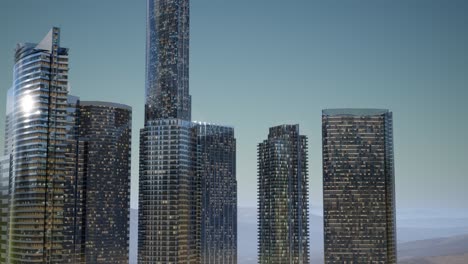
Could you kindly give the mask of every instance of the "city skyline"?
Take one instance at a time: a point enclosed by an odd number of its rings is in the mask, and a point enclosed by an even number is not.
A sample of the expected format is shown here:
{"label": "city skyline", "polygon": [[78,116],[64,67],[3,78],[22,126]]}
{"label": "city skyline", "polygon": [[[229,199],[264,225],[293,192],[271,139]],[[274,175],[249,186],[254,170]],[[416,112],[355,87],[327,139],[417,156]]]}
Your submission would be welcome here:
{"label": "city skyline", "polygon": [[[215,55],[227,51],[202,41],[211,29],[217,29],[216,25],[210,25],[208,20],[216,18],[216,13],[204,18],[194,19],[194,26],[191,67],[203,75],[192,74],[192,96],[195,92],[193,120],[213,120],[234,125],[239,139],[238,165],[239,185],[239,205],[255,207],[255,188],[249,187],[255,178],[255,166],[250,160],[255,159],[255,142],[263,137],[261,131],[273,125],[293,122],[302,124],[303,133],[309,137],[311,152],[310,156],[311,200],[312,205],[320,205],[321,198],[320,151],[320,109],[334,106],[357,107],[378,107],[391,109],[399,120],[395,123],[397,171],[397,206],[425,206],[425,201],[430,200],[433,206],[447,206],[464,207],[463,201],[467,194],[461,190],[466,181],[463,170],[463,154],[466,147],[461,139],[467,129],[465,125],[457,123],[467,112],[462,103],[467,94],[462,88],[466,78],[460,74],[465,71],[466,52],[457,45],[465,46],[466,38],[460,32],[460,25],[465,25],[466,19],[459,15],[467,6],[455,0],[441,11],[435,12],[437,5],[432,2],[424,4],[419,12],[412,10],[405,12],[396,9],[404,5],[397,1],[389,12],[398,14],[403,22],[392,28],[389,23],[395,20],[380,20],[376,18],[384,4],[366,2],[363,7],[372,11],[360,20],[353,21],[353,25],[366,26],[366,22],[377,20],[379,26],[389,26],[381,35],[371,36],[377,33],[379,27],[368,25],[355,33],[369,42],[350,41],[354,45],[343,45],[338,41],[351,38],[340,37],[346,27],[341,23],[329,25],[325,18],[316,13],[326,8],[349,15],[346,11],[359,12],[349,6],[339,8],[333,4],[301,3],[301,7],[317,7],[309,10],[316,17],[310,21],[302,12],[292,23],[317,21],[302,39],[309,45],[316,35],[318,43],[311,46],[312,51],[303,56],[313,59],[312,55],[316,55],[324,69],[332,73],[323,75],[320,64],[305,63],[297,53],[292,53],[292,60],[307,66],[297,75],[291,72],[288,67],[272,66],[273,60],[265,55],[287,48],[288,42],[279,42],[262,51],[257,45],[240,43],[241,48],[253,51],[251,64],[264,67],[265,71],[258,71],[256,76],[250,72],[252,66],[246,65],[244,70],[239,67],[239,61],[229,55],[216,59],[209,55],[209,48]],[[115,70],[122,76],[126,76],[116,66],[103,73],[110,81],[108,88],[97,81],[98,88],[84,79],[96,80],[97,76],[89,73],[80,63],[84,59],[92,59],[81,50],[94,47],[88,44],[102,39],[98,34],[100,26],[87,32],[73,24],[70,19],[57,14],[36,23],[26,19],[33,30],[27,33],[19,22],[14,33],[6,28],[11,20],[15,24],[16,19],[2,12],[2,32],[9,32],[1,46],[2,61],[1,96],[3,102],[11,82],[11,51],[18,42],[39,38],[54,24],[65,24],[65,45],[75,52],[71,79],[73,94],[84,94],[83,99],[100,99],[120,102],[135,106],[135,115],[133,143],[137,142],[134,132],[142,125],[142,88],[144,84],[144,35],[140,32],[144,29],[144,21],[135,16],[144,10],[135,2],[134,7],[128,10],[143,27],[122,27],[128,36],[136,36],[140,44],[130,45],[125,41],[119,46],[125,51],[128,47],[139,56],[133,59],[124,54],[113,62],[129,64],[119,66],[124,69],[135,68],[143,72],[129,75],[128,81],[118,84],[119,75],[111,72]],[[270,116],[268,112],[275,109],[279,97],[285,97],[290,101],[295,99],[294,93],[285,93],[280,89],[287,89],[302,95],[297,104],[288,103],[288,109],[292,105],[298,108]],[[220,11],[232,8],[245,16],[245,22],[252,22],[253,15],[240,9],[245,2],[227,3],[225,8],[215,4],[210,8]],[[260,23],[245,31],[245,35],[233,30],[233,36],[248,36],[270,26]],[[411,36],[418,29],[424,29],[429,21],[434,21],[430,28],[438,34],[436,39],[428,30],[417,33],[422,41],[415,41]],[[261,93],[268,94],[269,99],[259,110],[252,106]],[[249,116],[229,102],[229,98],[238,99],[245,110],[255,111],[255,115]],[[274,30],[260,34],[260,44],[276,39]],[[224,98],[226,110],[216,113],[209,110],[220,104],[213,98]],[[233,63],[220,72],[218,63],[227,58],[231,58]],[[336,51],[343,56],[346,49],[347,55],[343,57],[343,64],[338,63],[339,59],[330,57],[330,51]],[[325,42],[332,40],[333,45],[321,54],[316,52]],[[423,190],[419,188],[417,194],[410,193],[421,180],[427,184]],[[202,3],[194,6],[193,13],[203,14],[202,9],[208,4]],[[361,62],[361,69],[354,69],[356,74],[351,74],[351,61]],[[271,79],[270,74],[279,72],[282,68],[292,77],[286,78],[280,74]],[[318,100],[313,97],[326,97],[332,94],[340,95],[334,100]],[[23,7],[26,12],[31,12],[19,3],[6,2],[6,7]],[[227,16],[225,26],[234,30],[233,18]],[[348,54],[349,50],[365,56],[361,61]],[[132,178],[135,182],[138,163],[133,160]],[[227,43],[230,39],[226,34],[218,33],[224,36],[215,43]],[[278,15],[276,1],[267,9]],[[373,70],[371,66],[376,65],[372,56],[384,66]],[[218,77],[209,79],[209,69],[216,71]],[[285,13],[290,16],[297,7],[287,7]],[[98,14],[89,10],[89,19],[98,19]],[[131,89],[138,100],[127,95],[125,89]],[[246,79],[242,82],[222,82],[217,79],[233,80]],[[287,33],[280,27],[285,36],[298,37],[295,32]],[[268,23],[276,24],[265,12],[260,14],[267,18]],[[117,41],[119,34],[110,31],[109,36]],[[278,53],[277,59],[281,62],[287,61],[285,56]],[[450,21],[445,12],[449,9],[454,12]],[[289,120],[298,111],[301,117],[296,120]],[[121,8],[128,5],[118,1],[115,8]],[[263,59],[272,65],[258,64],[258,59]],[[353,93],[364,95],[362,100],[354,98]],[[77,8],[77,14],[88,14],[83,9]],[[396,32],[405,23],[413,25]],[[389,38],[399,35],[403,35],[400,41]],[[306,74],[311,75],[321,81],[312,81]],[[435,21],[427,14],[434,10]],[[295,47],[300,51],[306,50],[305,45]],[[250,91],[255,98],[244,98]],[[101,4],[97,4],[96,11],[103,10]],[[442,55],[448,56],[452,62],[448,63]],[[388,57],[377,51],[388,51]],[[110,99],[103,97],[111,90]],[[138,156],[135,146],[132,157]],[[352,98],[352,103],[346,103],[346,98]],[[135,197],[132,197],[132,207],[135,207]],[[226,47],[240,52],[232,45]],[[328,34],[319,27],[331,30]],[[64,7],[58,3],[53,9]],[[460,53],[453,53],[452,45]],[[301,80],[289,84],[293,78]],[[370,49],[359,48],[359,43]],[[112,22],[117,22],[116,17],[111,16]],[[410,164],[409,159],[419,157]],[[382,44],[382,39],[392,44]],[[393,60],[389,60],[390,55],[396,55]],[[371,105],[369,99],[377,99]],[[267,79],[277,80],[275,84]],[[402,55],[410,55],[406,60]],[[242,55],[240,59],[250,58]],[[410,14],[418,15],[413,19]],[[208,59],[202,62],[204,55]],[[97,47],[107,46],[103,43]]]}

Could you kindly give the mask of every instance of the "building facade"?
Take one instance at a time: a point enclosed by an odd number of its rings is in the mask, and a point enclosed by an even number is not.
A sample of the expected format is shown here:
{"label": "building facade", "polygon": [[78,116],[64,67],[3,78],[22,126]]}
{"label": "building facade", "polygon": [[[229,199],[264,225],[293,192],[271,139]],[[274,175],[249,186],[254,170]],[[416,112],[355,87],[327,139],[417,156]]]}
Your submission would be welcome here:
{"label": "building facade", "polygon": [[203,123],[196,124],[197,136],[197,162],[200,166],[198,171],[201,182],[201,263],[206,264],[218,263],[221,264],[233,264],[237,263],[237,191],[236,168],[236,141],[233,128]]}
{"label": "building facade", "polygon": [[79,101],[78,106],[78,144],[77,165],[80,175],[76,175],[76,182],[82,186],[83,190],[77,190],[84,195],[83,199],[77,196],[78,202],[82,207],[75,211],[79,214],[82,210],[81,232],[84,236],[84,255],[85,263],[120,264],[128,263],[129,253],[129,242],[130,202],[131,136],[132,110],[129,106],[115,103],[95,101]]}
{"label": "building facade", "polygon": [[324,215],[325,263],[396,263],[396,238],[393,141],[392,113],[387,110],[373,109],[330,109],[323,110],[322,119],[323,148],[323,181]]}
{"label": "building facade", "polygon": [[189,55],[190,21],[189,17],[190,9],[190,0],[148,0],[147,13],[146,73],[146,87],[145,120],[166,119],[176,118],[189,121],[191,120],[191,97],[189,93]]}
{"label": "building facade", "polygon": [[200,188],[200,178],[197,173],[196,138],[196,131],[192,122],[176,119],[163,119],[147,122],[145,128],[141,130],[140,143],[139,215],[138,258],[138,263],[200,263],[200,201],[201,197]]}
{"label": "building facade", "polygon": [[60,30],[54,27],[39,44],[26,43],[16,45],[13,86],[8,92],[6,120],[5,158],[0,159],[0,263],[128,263],[129,238],[131,118],[131,108],[124,105],[102,102],[80,102],[79,98],[68,94],[68,49],[60,47]]}
{"label": "building facade", "polygon": [[85,191],[84,170],[83,170],[85,147],[83,143],[79,138],[79,98],[75,96],[69,95],[67,99],[67,118],[70,125],[67,129],[67,142],[66,153],[68,162],[65,164],[67,173],[65,177],[64,208],[63,216],[64,225],[63,232],[64,236],[63,245],[63,253],[66,258],[62,261],[65,263],[74,263],[78,264],[85,263],[85,244],[84,223],[86,223],[84,205],[86,195]]}
{"label": "building facade", "polygon": [[9,211],[9,191],[10,169],[10,158],[9,154],[4,156],[0,156],[0,263],[8,263],[7,253],[8,245],[8,227],[9,219],[8,221]]}
{"label": "building facade", "polygon": [[5,126],[4,151],[3,155],[9,155],[12,153],[13,139],[13,129],[12,124],[14,108],[13,106],[14,100],[14,91],[13,87],[9,89],[8,89],[6,101],[5,118]]}
{"label": "building facade", "polygon": [[[237,203],[235,171],[235,142],[233,129],[224,127],[191,122],[191,97],[189,93],[189,10],[190,4],[189,0],[148,0],[146,59],[146,81],[145,126],[140,132],[139,222],[138,227],[138,263],[237,263]],[[229,194],[219,194],[226,190],[232,190]],[[215,166],[223,171],[214,171]],[[220,185],[215,185],[213,181],[217,181]],[[223,209],[221,202],[225,202]]]}
{"label": "building facade", "polygon": [[309,264],[308,205],[308,167],[307,138],[299,133],[299,125],[282,125],[270,128],[268,139],[258,145],[258,264],[281,264],[285,263],[296,264]]}
{"label": "building facade", "polygon": [[35,262],[54,263],[61,263],[63,258],[62,246],[63,230],[64,181],[66,172],[63,165],[67,162],[65,153],[66,139],[66,127],[69,126],[66,116],[67,110],[68,78],[68,49],[60,47],[60,32],[59,28],[53,28],[39,44],[18,44],[15,54],[14,76],[13,80],[11,109],[8,122],[12,129],[7,128],[7,132],[11,131],[11,146],[11,192],[9,238],[9,263],[31,263]]}

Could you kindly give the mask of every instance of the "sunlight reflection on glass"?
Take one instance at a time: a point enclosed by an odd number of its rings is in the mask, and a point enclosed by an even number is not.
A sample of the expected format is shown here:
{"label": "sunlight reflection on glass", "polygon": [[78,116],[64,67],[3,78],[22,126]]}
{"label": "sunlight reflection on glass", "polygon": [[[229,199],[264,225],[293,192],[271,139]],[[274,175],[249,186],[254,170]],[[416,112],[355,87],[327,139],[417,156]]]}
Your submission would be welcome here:
{"label": "sunlight reflection on glass", "polygon": [[32,99],[31,95],[25,95],[22,100],[21,102],[21,106],[24,113],[29,114],[30,114],[33,109],[34,105],[33,98]]}

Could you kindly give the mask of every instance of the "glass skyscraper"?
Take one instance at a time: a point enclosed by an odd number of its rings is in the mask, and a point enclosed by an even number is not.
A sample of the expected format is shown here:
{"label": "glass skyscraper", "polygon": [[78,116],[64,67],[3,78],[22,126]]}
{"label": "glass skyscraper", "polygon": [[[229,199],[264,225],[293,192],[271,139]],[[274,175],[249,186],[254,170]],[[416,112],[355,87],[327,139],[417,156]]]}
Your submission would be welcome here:
{"label": "glass skyscraper", "polygon": [[196,127],[197,131],[197,159],[201,184],[201,255],[203,264],[210,264],[214,263],[225,264],[233,264],[237,263],[237,191],[236,168],[236,141],[234,135],[234,128],[204,123],[198,123]]}
{"label": "glass skyscraper", "polygon": [[8,263],[7,258],[8,237],[8,233],[9,197],[9,188],[10,166],[10,158],[9,154],[4,156],[0,156],[0,263]]}
{"label": "glass skyscraper", "polygon": [[13,86],[8,92],[6,120],[5,158],[0,158],[0,221],[1,225],[0,242],[0,261],[4,263],[128,263],[130,179],[131,109],[124,105],[102,102],[80,102],[79,98],[68,94],[68,49],[60,47],[60,30],[54,27],[39,44],[26,43],[16,45]]}
{"label": "glass skyscraper", "polygon": [[7,104],[12,108],[7,110],[8,122],[6,131],[12,133],[6,142],[11,151],[12,163],[11,174],[11,193],[9,237],[9,263],[62,263],[63,257],[62,250],[63,226],[64,184],[66,172],[63,165],[67,162],[65,153],[66,139],[66,128],[69,124],[66,117],[67,110],[68,78],[68,50],[60,46],[60,32],[59,28],[53,28],[41,42],[37,44],[26,43],[18,45],[16,49],[12,92],[8,95],[12,101]]}
{"label": "glass skyscraper", "polygon": [[200,263],[200,180],[196,170],[196,131],[192,122],[179,119],[161,119],[147,122],[145,128],[141,130],[140,142],[139,217],[138,263]]}
{"label": "glass skyscraper", "polygon": [[96,101],[77,101],[76,106],[75,119],[76,125],[75,134],[77,139],[75,148],[76,172],[67,183],[67,189],[71,192],[67,197],[66,213],[71,216],[71,220],[67,226],[71,226],[73,247],[72,256],[67,260],[73,263],[106,263],[110,264],[119,263],[128,263],[129,243],[130,178],[131,136],[132,111],[129,106],[115,103]]}
{"label": "glass skyscraper", "polygon": [[309,264],[308,206],[308,170],[307,137],[299,134],[299,125],[283,125],[270,128],[268,138],[258,145],[258,264]]}
{"label": "glass skyscraper", "polygon": [[[237,263],[237,215],[236,208],[237,202],[235,174],[235,140],[232,128],[191,122],[191,97],[189,93],[189,0],[148,0],[146,60],[146,83],[145,126],[140,132],[139,220],[138,235],[138,263],[200,263],[211,258],[217,263]],[[219,195],[224,190],[231,190],[230,194]],[[219,167],[222,171],[214,171]],[[225,207],[221,208],[223,201]]]}
{"label": "glass skyscraper", "polygon": [[322,120],[323,146],[323,175],[325,263],[396,263],[396,237],[393,141],[392,113],[387,110],[375,109],[323,109]]}
{"label": "glass skyscraper", "polygon": [[166,119],[174,118],[191,121],[191,97],[189,93],[189,51],[190,21],[189,16],[190,4],[189,0],[148,0],[146,58],[146,89],[145,120]]}

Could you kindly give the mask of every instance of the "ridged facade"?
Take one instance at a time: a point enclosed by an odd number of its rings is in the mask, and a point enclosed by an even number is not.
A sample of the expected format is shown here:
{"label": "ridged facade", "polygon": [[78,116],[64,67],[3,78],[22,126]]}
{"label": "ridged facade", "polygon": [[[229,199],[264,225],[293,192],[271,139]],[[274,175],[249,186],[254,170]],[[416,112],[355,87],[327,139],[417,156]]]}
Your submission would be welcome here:
{"label": "ridged facade", "polygon": [[325,263],[397,263],[396,252],[395,190],[394,181],[393,140],[392,113],[387,110],[373,109],[329,109],[323,111],[322,118],[323,148],[323,187],[324,207]]}
{"label": "ridged facade", "polygon": [[236,141],[233,128],[203,123],[196,124],[197,136],[197,161],[199,165],[199,172],[201,183],[201,263],[206,264],[237,264],[237,191],[236,168]]}
{"label": "ridged facade", "polygon": [[62,244],[63,232],[64,185],[66,172],[64,166],[67,162],[65,153],[66,141],[66,129],[70,125],[66,117],[67,109],[68,79],[68,50],[60,46],[60,32],[58,28],[53,28],[40,44],[19,44],[16,50],[15,59],[11,109],[9,118],[12,134],[11,146],[12,164],[11,196],[9,242],[9,263],[62,263],[63,259]]}
{"label": "ridged facade", "polygon": [[271,128],[267,139],[258,145],[258,264],[309,264],[308,200],[308,167],[307,138],[299,133],[299,125],[283,125]]}

